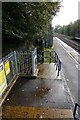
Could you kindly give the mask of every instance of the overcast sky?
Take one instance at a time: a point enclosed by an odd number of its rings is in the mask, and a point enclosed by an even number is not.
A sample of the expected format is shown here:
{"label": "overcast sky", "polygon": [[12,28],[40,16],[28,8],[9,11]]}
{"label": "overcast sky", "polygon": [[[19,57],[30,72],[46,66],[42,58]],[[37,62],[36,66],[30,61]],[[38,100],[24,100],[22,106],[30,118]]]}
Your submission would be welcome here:
{"label": "overcast sky", "polygon": [[63,7],[60,8],[60,12],[56,14],[58,15],[54,18],[53,17],[52,24],[53,27],[58,24],[62,26],[62,25],[66,25],[70,23],[71,22],[73,22],[77,20],[78,18],[78,3],[80,0],[63,0],[62,4],[60,5]]}

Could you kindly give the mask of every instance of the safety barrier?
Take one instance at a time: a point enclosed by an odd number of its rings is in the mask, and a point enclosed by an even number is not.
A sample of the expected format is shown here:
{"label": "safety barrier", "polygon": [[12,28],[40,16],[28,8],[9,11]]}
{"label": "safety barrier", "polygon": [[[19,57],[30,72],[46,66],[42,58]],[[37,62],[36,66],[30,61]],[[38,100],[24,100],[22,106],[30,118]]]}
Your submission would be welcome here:
{"label": "safety barrier", "polygon": [[16,77],[23,74],[23,75],[27,75],[36,76],[37,66],[37,56],[36,49],[34,49],[34,50],[28,53],[25,51],[26,52],[22,52],[14,51],[12,52],[2,59],[0,59],[0,96],[2,95],[5,90],[11,83],[14,79]]}
{"label": "safety barrier", "polygon": [[[47,58],[49,63],[55,63],[56,67],[56,70],[58,71],[57,74],[58,77],[61,70],[61,62],[56,52],[52,50],[45,50],[43,51],[39,51],[39,54],[37,51],[38,55],[37,53],[37,59],[38,63],[45,63],[45,58]],[[49,55],[44,55],[47,53]]]}
{"label": "safety barrier", "polygon": [[26,74],[24,73],[29,74],[31,75],[32,73],[32,53],[31,52],[27,53],[26,51],[22,52],[18,52],[17,50],[16,55],[17,65],[18,73],[21,74]]}
{"label": "safety barrier", "polygon": [[57,77],[58,75],[59,77],[59,73],[61,70],[61,62],[56,52],[54,50],[55,56],[55,58],[56,70],[58,69]]}
{"label": "safety barrier", "polygon": [[[53,63],[54,61],[54,51],[52,50],[45,50],[37,52],[37,62],[40,63],[46,63],[44,62]],[[47,58],[47,62],[46,60]]]}
{"label": "safety barrier", "polygon": [[[0,61],[0,80],[1,78],[0,83],[0,94],[1,96],[3,92],[6,88],[7,87],[9,86],[15,77],[24,74],[22,75],[27,75],[36,76],[37,70],[37,65],[39,61],[37,62],[39,56],[37,56],[37,51],[35,48],[32,52],[31,50],[28,54],[25,50],[25,52],[21,52],[15,51],[12,52],[2,59]],[[56,65],[56,70],[58,69],[57,77],[58,75],[59,77],[59,73],[61,69],[61,62],[59,58],[58,57],[57,53],[54,51],[42,51],[41,54],[42,52],[42,56],[40,56],[42,60],[42,64],[44,62],[44,58],[48,58],[47,57],[49,58],[49,63],[51,63],[54,58],[56,60],[54,61]],[[45,56],[44,52],[48,52],[49,53],[48,55],[50,56]],[[54,55],[55,53],[55,57]]]}
{"label": "safety barrier", "polygon": [[[73,113],[74,120],[79,120],[79,117],[77,113],[77,108],[79,107],[80,109],[80,104],[76,103],[75,104],[75,105]],[[80,113],[79,112],[79,114],[80,114]]]}
{"label": "safety barrier", "polygon": [[0,60],[0,97],[6,88],[7,87],[9,86],[12,81],[17,75],[16,63],[16,59],[15,52],[11,52],[11,53],[7,55],[7,56]]}

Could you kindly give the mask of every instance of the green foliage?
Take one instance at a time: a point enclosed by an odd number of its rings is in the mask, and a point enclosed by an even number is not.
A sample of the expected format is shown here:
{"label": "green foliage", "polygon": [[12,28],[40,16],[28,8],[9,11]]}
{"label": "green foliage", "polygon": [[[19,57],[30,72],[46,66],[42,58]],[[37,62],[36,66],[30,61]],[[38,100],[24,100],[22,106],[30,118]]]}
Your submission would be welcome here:
{"label": "green foliage", "polygon": [[64,34],[68,36],[75,37],[80,37],[80,20],[75,21],[74,23],[70,23],[70,24],[62,27],[58,25],[58,26],[55,27],[54,31],[59,33]]}
{"label": "green foliage", "polygon": [[[44,62],[46,63],[50,63],[50,62],[54,63],[54,52],[49,53],[51,52],[49,51],[53,51],[53,50],[52,46],[51,48],[45,48],[44,56],[45,56]],[[51,56],[51,61],[50,59]]]}
{"label": "green foliage", "polygon": [[[35,39],[39,36],[43,38],[48,30],[50,22],[52,18],[52,16],[55,16],[56,14],[56,12],[58,12],[60,7],[60,3],[58,2],[53,3],[43,2],[12,2],[3,2],[2,5],[2,29],[3,45],[3,50],[5,49],[6,51],[7,46],[10,46],[9,49],[15,47],[15,48],[25,43],[26,43],[28,49],[33,44]],[[6,42],[6,46],[5,44]]]}

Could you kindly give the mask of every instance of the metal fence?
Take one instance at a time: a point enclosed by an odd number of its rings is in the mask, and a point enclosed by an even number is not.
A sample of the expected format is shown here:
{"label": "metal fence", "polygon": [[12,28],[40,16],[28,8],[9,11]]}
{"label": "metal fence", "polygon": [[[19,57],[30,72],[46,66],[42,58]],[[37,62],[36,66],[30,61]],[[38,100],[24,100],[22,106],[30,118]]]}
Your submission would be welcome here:
{"label": "metal fence", "polygon": [[[7,83],[8,85],[11,81],[17,74],[16,61],[16,56],[15,52],[16,51],[12,52],[2,59],[2,61],[5,67],[4,71],[5,69],[5,71]],[[11,70],[8,70],[9,68]],[[8,74],[7,72],[8,71]]]}
{"label": "metal fence", "polygon": [[[58,57],[58,56],[55,51],[41,51],[40,57],[39,54],[37,57],[37,51],[38,50],[34,49],[35,50],[28,53],[26,51],[22,52],[14,51],[7,55],[7,56],[0,60],[0,80],[1,78],[0,85],[0,90],[2,89],[3,91],[5,86],[5,89],[13,80],[13,79],[19,75],[23,74],[24,75],[36,76],[37,70],[37,64],[42,61],[42,64],[44,62],[44,58],[49,58],[49,63],[51,63],[53,59],[54,59],[53,63],[54,61],[56,65],[56,71],[58,68],[58,72],[57,76],[59,76],[59,73],[61,69],[61,62],[59,58]],[[44,55],[47,53],[48,53],[48,56]],[[37,60],[41,60],[41,61],[37,61]],[[0,93],[2,93],[2,91],[0,91]],[[3,85],[4,82],[4,86]]]}
{"label": "metal fence", "polygon": [[18,70],[19,75],[20,74],[26,74],[24,73],[29,74],[31,75],[32,73],[32,52],[27,53],[26,51],[24,52],[16,52],[17,68]]}
{"label": "metal fence", "polygon": [[52,50],[43,50],[45,51],[41,51],[37,52],[37,58],[38,58],[37,62],[40,63],[45,63],[43,62],[52,63],[54,62],[54,51]]}
{"label": "metal fence", "polygon": [[11,52],[11,53],[7,55],[7,56],[2,59],[0,59],[0,97],[6,88],[7,87],[8,87],[14,78],[17,77],[17,73],[16,64],[16,59],[15,52]]}
{"label": "metal fence", "polygon": [[35,50],[28,53],[25,51],[26,52],[22,52],[14,51],[12,52],[2,59],[0,61],[0,95],[2,95],[2,94],[6,88],[6,87],[10,85],[14,78],[17,77],[22,74],[30,75],[34,76],[36,75],[37,63],[37,56],[36,49],[33,49]]}

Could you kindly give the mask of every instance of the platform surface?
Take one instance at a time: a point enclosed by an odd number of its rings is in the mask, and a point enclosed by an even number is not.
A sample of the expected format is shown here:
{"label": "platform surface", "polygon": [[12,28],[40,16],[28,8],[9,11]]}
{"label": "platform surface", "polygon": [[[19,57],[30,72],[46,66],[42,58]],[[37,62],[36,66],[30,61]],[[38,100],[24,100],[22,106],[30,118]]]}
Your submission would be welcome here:
{"label": "platform surface", "polygon": [[3,118],[37,118],[43,117],[41,118],[72,118],[72,112],[70,106],[71,103],[70,102],[68,98],[68,90],[67,92],[64,85],[64,81],[60,78],[61,79],[54,77],[57,75],[55,74],[54,73],[55,69],[54,67],[56,66],[50,64],[46,64],[38,66],[39,71],[38,76],[36,79],[32,79],[24,77],[19,77],[13,87],[9,94],[5,100],[3,104]]}

